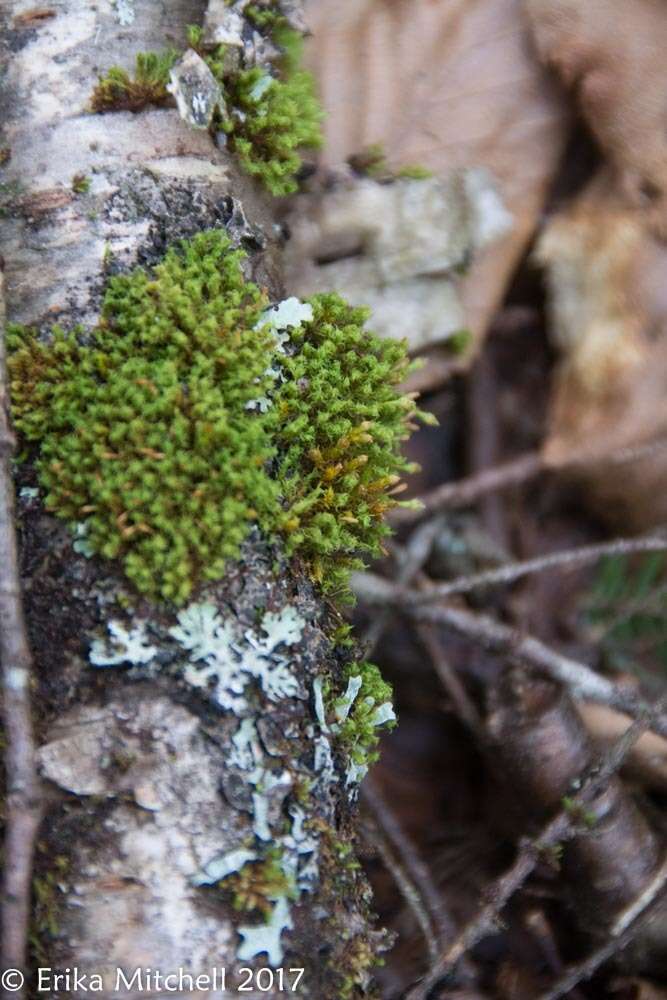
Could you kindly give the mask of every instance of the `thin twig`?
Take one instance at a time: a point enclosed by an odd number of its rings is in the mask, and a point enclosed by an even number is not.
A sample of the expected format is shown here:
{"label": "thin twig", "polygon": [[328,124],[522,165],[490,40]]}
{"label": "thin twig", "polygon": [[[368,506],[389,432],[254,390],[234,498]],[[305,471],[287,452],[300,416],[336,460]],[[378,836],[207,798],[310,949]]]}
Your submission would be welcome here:
{"label": "thin twig", "polygon": [[[440,606],[408,609],[411,616],[419,620],[448,626],[494,650],[510,653],[529,666],[536,668],[568,688],[573,698],[609,706],[635,718],[647,712],[650,708],[647,702],[632,689],[614,683],[579,661],[563,655],[538,639],[497,621],[487,615],[444,604]],[[652,714],[650,729],[667,739],[667,714]]]}
{"label": "thin twig", "polygon": [[439,638],[434,628],[426,623],[418,623],[416,629],[419,640],[426,651],[441,682],[447,692],[457,714],[481,746],[486,742],[486,731],[479,713],[456,672],[451,666],[445,655]]}
{"label": "thin twig", "polygon": [[[528,575],[559,567],[573,567],[596,561],[602,557],[622,555],[644,552],[659,552],[667,550],[667,536],[661,534],[634,538],[622,538],[603,543],[583,546],[505,565],[494,569],[423,587],[418,590],[397,584],[390,583],[380,576],[374,579],[378,602],[384,604],[390,602],[407,606],[438,601],[443,598],[491,585],[509,583]],[[372,601],[374,591],[370,588],[367,592]],[[369,584],[371,574],[364,574]]]}
{"label": "thin twig", "polygon": [[544,462],[540,452],[529,452],[517,458],[452,483],[446,483],[419,497],[422,506],[420,509],[398,508],[392,512],[390,520],[396,524],[410,523],[446,508],[464,507],[470,505],[485,495],[523,482],[533,477],[543,470]]}
{"label": "thin twig", "polygon": [[526,881],[545,852],[556,845],[573,838],[580,831],[573,817],[584,808],[619,768],[637,741],[648,727],[651,715],[647,713],[632,723],[621,737],[590,771],[583,781],[580,789],[569,804],[544,826],[540,834],[535,839],[524,839],[520,844],[517,856],[512,866],[489,886],[485,893],[488,900],[469,923],[464,927],[423,979],[409,991],[405,1000],[428,1000],[429,995],[439,982],[452,974],[461,958],[465,955],[495,928],[499,915],[509,900]]}
{"label": "thin twig", "polygon": [[[6,743],[5,766],[7,788],[3,878],[1,959],[3,969],[25,970],[29,919],[33,852],[40,819],[39,788],[35,765],[35,747],[30,706],[31,656],[24,622],[19,579],[17,547],[14,520],[14,488],[11,473],[11,461],[15,447],[15,439],[10,426],[8,388],[4,340],[4,302],[2,277],[0,273],[0,659],[2,670],[2,718]],[[21,999],[24,990],[7,991],[1,995]]]}
{"label": "thin twig", "polygon": [[[402,586],[409,585],[425,564],[430,556],[435,539],[444,526],[444,517],[438,515],[415,528],[403,549],[389,539],[387,545],[398,564],[397,583]],[[367,656],[371,655],[392,618],[391,609],[382,609],[377,612],[362,637],[362,641],[367,651]]]}
{"label": "thin twig", "polygon": [[[447,626],[493,650],[509,653],[528,665],[538,669],[568,688],[573,698],[609,706],[634,718],[648,711],[650,706],[630,688],[616,684],[601,675],[585,664],[561,654],[535,637],[497,621],[490,616],[442,602],[439,606],[410,606],[404,609],[414,620]],[[381,582],[383,590],[391,586],[387,581],[371,574],[356,574],[354,590],[362,603],[371,593],[374,601],[378,598],[377,580]],[[667,739],[667,714],[654,714],[649,728]]]}
{"label": "thin twig", "polygon": [[445,509],[469,506],[487,494],[519,485],[544,472],[555,471],[596,463],[617,466],[645,459],[667,448],[667,439],[659,439],[630,446],[613,453],[607,454],[588,449],[574,452],[557,466],[546,461],[542,453],[538,451],[526,453],[506,462],[454,482],[447,482],[418,497],[421,507],[415,508],[397,508],[388,517],[395,524],[410,524]]}
{"label": "thin twig", "polygon": [[434,961],[439,952],[439,944],[444,935],[452,932],[453,925],[451,919],[444,909],[444,903],[434,886],[432,877],[378,789],[372,777],[368,777],[361,787],[361,797],[373,820],[379,835],[376,844],[401,893],[412,911],[421,929],[428,948],[430,960]]}

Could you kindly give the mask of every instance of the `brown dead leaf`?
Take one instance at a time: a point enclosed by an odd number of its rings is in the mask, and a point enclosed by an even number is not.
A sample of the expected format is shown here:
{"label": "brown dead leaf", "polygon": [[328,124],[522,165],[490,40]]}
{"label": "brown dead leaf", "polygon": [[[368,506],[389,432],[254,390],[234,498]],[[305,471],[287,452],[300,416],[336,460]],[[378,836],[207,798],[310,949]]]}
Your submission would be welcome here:
{"label": "brown dead leaf", "polygon": [[418,163],[444,178],[454,171],[483,167],[492,177],[514,221],[510,233],[480,252],[460,284],[466,323],[478,344],[497,308],[513,271],[534,230],[563,147],[568,125],[563,101],[533,52],[520,0],[324,0],[310,0],[306,13],[312,33],[308,58],[318,80],[327,115],[324,162],[331,167],[375,143],[382,143],[391,167]]}
{"label": "brown dead leaf", "polygon": [[555,67],[572,94],[614,172],[616,184],[629,206],[642,209],[646,222],[661,236],[667,235],[667,74],[667,19],[663,0],[585,0],[527,0],[526,6],[542,58]]}
{"label": "brown dead leaf", "polygon": [[555,336],[563,357],[555,383],[546,459],[559,466],[574,452],[588,451],[597,457],[642,447],[642,458],[614,465],[596,459],[576,472],[587,486],[590,501],[605,516],[625,528],[641,528],[667,520],[667,448],[646,453],[646,445],[667,439],[667,247],[662,240],[667,232],[667,135],[664,128],[667,111],[667,22],[664,5],[656,0],[630,0],[621,6],[610,0],[589,0],[585,5],[569,0],[526,0],[542,57],[560,71],[607,158],[603,169],[575,203],[551,221],[539,243],[537,255],[547,271]]}

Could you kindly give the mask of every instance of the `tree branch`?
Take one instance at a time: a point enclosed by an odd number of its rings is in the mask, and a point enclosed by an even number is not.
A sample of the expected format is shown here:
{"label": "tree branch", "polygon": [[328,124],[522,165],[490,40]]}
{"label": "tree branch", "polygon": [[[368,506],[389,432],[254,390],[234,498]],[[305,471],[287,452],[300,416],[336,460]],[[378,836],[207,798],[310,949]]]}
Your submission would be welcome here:
{"label": "tree branch", "polygon": [[[39,788],[35,765],[35,749],[30,704],[31,655],[26,633],[19,580],[17,546],[14,522],[14,488],[11,473],[11,462],[15,447],[15,438],[10,425],[8,387],[5,359],[4,332],[4,298],[2,278],[0,273],[0,661],[2,669],[2,717],[6,744],[5,757],[7,814],[5,825],[1,955],[3,969],[25,969],[29,921],[33,852],[41,815]],[[21,998],[23,991],[7,992],[3,996]]]}
{"label": "tree branch", "polygon": [[[444,603],[436,607],[409,606],[400,608],[415,620],[446,626],[494,650],[511,654],[526,664],[540,670],[569,689],[574,698],[610,706],[635,718],[651,708],[641,697],[628,688],[615,684],[586,665],[561,654],[535,637],[497,621],[489,616]],[[377,603],[381,595],[391,594],[395,588],[385,580],[372,574],[355,574],[354,590],[359,600]],[[667,714],[652,715],[650,729],[667,738]]]}
{"label": "tree branch", "polygon": [[468,506],[490,493],[515,486],[534,478],[543,472],[584,465],[594,462],[614,466],[638,461],[666,448],[667,442],[663,437],[655,440],[624,448],[613,454],[601,454],[587,449],[573,453],[558,467],[547,464],[541,451],[528,452],[504,463],[454,482],[447,482],[416,498],[422,504],[418,509],[398,508],[388,516],[392,523],[399,525],[414,523],[431,514],[437,513],[447,508],[456,508]]}
{"label": "tree branch", "polygon": [[[404,586],[391,584],[381,578],[377,578],[378,601],[383,604],[389,601],[406,605],[429,603],[453,595],[492,585],[510,583],[525,576],[557,567],[569,567],[593,562],[604,556],[624,555],[642,552],[658,552],[667,550],[667,536],[658,534],[636,538],[623,538],[604,543],[582,546],[576,549],[561,551],[530,559],[507,564],[498,568],[423,587],[418,590]],[[373,599],[373,590],[368,590],[369,598]]]}

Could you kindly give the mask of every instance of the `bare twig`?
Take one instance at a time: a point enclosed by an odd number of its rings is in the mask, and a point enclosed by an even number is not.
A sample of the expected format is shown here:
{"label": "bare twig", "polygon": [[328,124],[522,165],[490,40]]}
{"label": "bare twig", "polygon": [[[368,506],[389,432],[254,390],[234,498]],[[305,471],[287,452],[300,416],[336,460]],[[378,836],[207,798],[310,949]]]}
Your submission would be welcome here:
{"label": "bare twig", "polygon": [[484,724],[476,707],[470,698],[456,672],[451,666],[445,655],[441,644],[434,628],[426,623],[417,623],[417,634],[421,643],[428,654],[435,670],[450,698],[456,712],[460,719],[467,727],[480,745],[484,744],[486,737]]}
{"label": "bare twig", "polygon": [[444,509],[468,506],[490,493],[516,486],[529,480],[544,472],[557,471],[595,462],[615,466],[637,461],[648,457],[667,448],[667,441],[662,438],[622,449],[612,454],[604,454],[586,449],[574,452],[558,466],[548,463],[540,451],[527,452],[509,461],[457,481],[444,483],[418,498],[422,505],[419,509],[399,508],[391,512],[390,519],[394,524],[410,524]]}
{"label": "bare twig", "polygon": [[[561,654],[538,639],[497,621],[488,616],[465,609],[444,604],[436,608],[411,609],[411,615],[421,621],[444,624],[469,637],[483,643],[490,648],[510,653],[529,666],[535,667],[567,687],[574,698],[609,706],[636,718],[651,709],[647,702],[631,688],[616,684],[601,675],[585,664]],[[667,716],[663,713],[654,713],[651,718],[650,728],[663,737],[667,737]]]}
{"label": "bare twig", "polygon": [[[3,968],[21,970],[25,968],[30,907],[32,862],[40,815],[39,797],[29,693],[31,658],[24,622],[19,581],[17,547],[14,523],[14,491],[10,465],[16,442],[9,422],[9,405],[4,342],[4,301],[2,279],[0,274],[0,660],[2,668],[2,716],[6,743],[5,766],[7,787],[3,885],[1,958]],[[2,996],[21,998],[23,991],[7,991]]]}
{"label": "bare twig", "polygon": [[391,515],[392,523],[410,523],[443,509],[468,506],[489,493],[522,483],[538,474],[545,467],[540,452],[529,452],[512,460],[453,483],[446,483],[419,497],[422,505],[422,509],[397,508]]}
{"label": "bare twig", "polygon": [[[409,585],[428,560],[435,540],[444,525],[444,520],[441,515],[433,518],[416,527],[403,549],[390,540],[387,544],[390,551],[398,563],[397,584],[404,586]],[[367,649],[367,656],[371,654],[391,620],[392,616],[391,610],[382,609],[377,612],[363,636],[362,641]]]}
{"label": "bare twig", "polygon": [[499,915],[509,900],[524,883],[534,869],[539,859],[551,848],[575,836],[579,829],[573,817],[589,803],[622,764],[629,752],[648,727],[651,716],[647,713],[635,721],[584,779],[580,789],[570,802],[568,810],[562,810],[544,826],[540,834],[535,839],[525,839],[520,843],[518,854],[511,868],[493,882],[485,892],[488,900],[469,923],[464,927],[424,978],[407,993],[406,1000],[428,1000],[429,995],[439,982],[453,973],[459,960],[495,928]]}
{"label": "bare twig", "polygon": [[[522,577],[557,567],[571,567],[593,562],[603,557],[644,552],[658,552],[667,550],[667,536],[658,534],[634,538],[624,538],[549,554],[532,559],[515,562],[500,567],[421,588],[417,590],[405,586],[391,584],[379,576],[374,581],[378,602],[384,604],[388,602],[407,606],[437,601],[445,597],[496,584],[510,583]],[[374,591],[369,589],[368,594],[372,601]],[[363,574],[368,578],[371,574]]]}
{"label": "bare twig", "polygon": [[667,859],[661,867],[648,892],[643,893],[630,909],[632,913],[631,920],[623,923],[623,930],[612,934],[612,936],[583,960],[568,967],[563,973],[547,990],[540,994],[538,1000],[556,1000],[568,994],[580,983],[588,979],[607,961],[615,954],[622,950],[652,917],[655,906],[659,905],[664,896],[667,879]]}
{"label": "bare twig", "polygon": [[383,859],[415,917],[424,935],[431,962],[438,956],[440,943],[443,937],[452,933],[454,925],[445,909],[444,902],[434,886],[433,878],[378,789],[372,777],[368,777],[361,787],[361,797],[373,820],[380,836],[377,845]]}

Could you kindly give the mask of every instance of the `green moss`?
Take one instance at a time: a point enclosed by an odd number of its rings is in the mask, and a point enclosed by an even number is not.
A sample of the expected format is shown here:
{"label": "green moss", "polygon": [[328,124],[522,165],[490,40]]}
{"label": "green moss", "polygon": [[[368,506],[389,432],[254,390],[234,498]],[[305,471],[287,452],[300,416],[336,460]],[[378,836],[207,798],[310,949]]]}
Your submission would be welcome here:
{"label": "green moss", "polygon": [[[346,665],[344,677],[348,680],[352,677],[361,676],[362,684],[351,710],[340,726],[337,737],[340,744],[355,765],[368,767],[378,759],[379,755],[377,749],[379,738],[378,725],[374,717],[379,706],[391,702],[393,694],[392,687],[383,679],[378,667],[370,662],[353,663]],[[343,704],[343,698],[338,698],[333,703],[333,711]],[[395,721],[389,721],[384,728],[393,728]]]}
{"label": "green moss", "polygon": [[382,515],[395,504],[399,475],[410,468],[399,450],[417,412],[412,398],[401,396],[395,388],[407,369],[405,346],[378,338],[364,329],[365,313],[332,294],[312,298],[313,320],[291,331],[288,353],[280,353],[275,333],[259,318],[267,304],[264,294],[241,274],[242,252],[232,250],[225,232],[211,229],[171,250],[151,275],[140,268],[129,275],[112,278],[104,298],[101,323],[93,332],[55,330],[46,344],[33,331],[14,326],[7,332],[13,416],[23,437],[37,446],[35,461],[48,508],[72,524],[85,524],[86,539],[95,552],[122,561],[127,576],[141,592],[182,604],[198,581],[220,578],[254,523],[270,538],[281,537],[289,555],[299,556],[326,592],[345,597],[349,572],[365,553],[377,553],[388,530]]}
{"label": "green moss", "polygon": [[170,48],[161,53],[149,52],[138,53],[136,57],[135,74],[133,78],[123,68],[116,66],[111,67],[104,77],[100,77],[93,93],[91,104],[93,112],[126,110],[137,112],[150,105],[162,106],[170,100],[170,96],[166,88],[170,71],[178,57],[178,53]]}
{"label": "green moss", "polygon": [[266,31],[270,33],[278,29],[284,28],[287,24],[286,19],[279,9],[274,0],[258,0],[258,2],[253,3],[246,7],[244,12],[245,16],[256,28]]}
{"label": "green moss", "polygon": [[259,179],[273,195],[284,195],[297,190],[296,176],[302,164],[300,152],[303,148],[318,148],[322,142],[321,123],[323,112],[316,96],[313,76],[301,68],[302,39],[295,31],[276,32],[276,38],[285,54],[280,78],[270,76],[260,68],[244,70],[224,80],[225,94],[232,111],[223,128],[230,136],[230,142],[243,170]]}
{"label": "green moss", "polygon": [[473,341],[472,333],[467,328],[457,331],[447,338],[446,345],[452,352],[458,355],[466,353],[471,346]]}
{"label": "green moss", "polygon": [[23,192],[23,187],[20,181],[15,180],[4,182],[0,182],[0,219],[11,215],[19,209],[20,198]]}
{"label": "green moss", "polygon": [[573,798],[569,796],[565,796],[561,799],[563,808],[572,818],[575,823],[581,823],[589,829],[593,829],[597,825],[598,817],[594,810],[586,809],[584,805],[579,803]]}
{"label": "green moss", "polygon": [[91,181],[85,174],[77,173],[72,177],[72,189],[75,194],[86,194],[90,189]]}
{"label": "green moss", "polygon": [[423,180],[431,178],[434,176],[433,171],[419,164],[407,164],[397,170],[396,177],[417,180]]}
{"label": "green moss", "polygon": [[364,327],[369,311],[352,307],[335,293],[312,297],[313,321],[292,332],[291,342],[298,350],[283,363],[288,377],[275,397],[281,444],[279,479],[287,508],[280,522],[289,554],[299,552],[309,564],[312,574],[329,592],[345,591],[350,570],[362,566],[354,552],[380,554],[382,540],[389,532],[382,516],[397,503],[395,495],[400,489],[400,473],[415,469],[399,454],[402,441],[408,436],[410,420],[417,412],[413,400],[395,391],[408,367],[405,345],[369,334]]}
{"label": "green moss", "polygon": [[[255,177],[274,195],[284,195],[297,190],[297,175],[302,165],[300,151],[305,148],[317,148],[322,144],[321,122],[323,113],[316,95],[313,75],[301,68],[303,42],[300,35],[286,27],[284,18],[272,6],[257,3],[245,10],[249,21],[270,35],[283,54],[276,77],[257,67],[230,72],[225,65],[225,46],[219,46],[211,53],[202,43],[203,29],[191,24],[187,29],[187,42],[206,62],[222,88],[225,109],[230,113],[217,115],[214,127],[229,134],[230,145],[244,171]],[[160,53],[140,53],[137,57],[134,79],[122,67],[114,66],[99,81],[92,95],[92,109],[96,112],[119,110],[139,111],[149,105],[162,106],[172,101],[167,88],[170,71],[179,55],[174,49]]]}
{"label": "green moss", "polygon": [[375,143],[368,146],[360,152],[352,154],[348,159],[349,166],[358,174],[376,179],[393,179],[393,174],[388,164],[383,144]]}
{"label": "green moss", "polygon": [[341,976],[338,995],[339,1000],[349,1000],[356,996],[369,996],[365,987],[373,969],[384,964],[384,960],[377,956],[372,945],[364,935],[360,934],[351,939],[346,950],[346,970],[339,972]]}
{"label": "green moss", "polygon": [[282,864],[282,851],[278,848],[269,849],[266,857],[259,861],[247,862],[239,871],[227,877],[219,883],[220,887],[231,894],[232,904],[235,910],[246,913],[259,912],[266,918],[270,917],[275,900],[282,897],[295,900],[298,895],[293,881],[285,874]]}
{"label": "green moss", "polygon": [[59,934],[61,913],[63,902],[63,894],[60,887],[69,870],[70,864],[66,857],[59,855],[51,862],[51,868],[34,877],[32,882],[33,904],[29,938],[30,947],[33,955],[39,964],[44,964],[48,959],[49,945]]}

